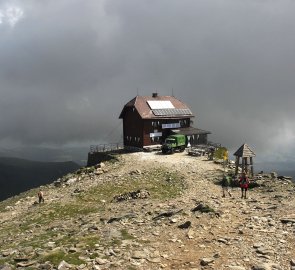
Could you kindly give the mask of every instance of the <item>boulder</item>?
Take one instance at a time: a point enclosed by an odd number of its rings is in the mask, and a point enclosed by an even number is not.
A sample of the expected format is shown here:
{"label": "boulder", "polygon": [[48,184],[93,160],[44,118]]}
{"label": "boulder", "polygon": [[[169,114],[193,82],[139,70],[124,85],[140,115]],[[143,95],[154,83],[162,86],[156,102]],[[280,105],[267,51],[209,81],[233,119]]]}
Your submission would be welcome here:
{"label": "boulder", "polygon": [[149,197],[150,195],[150,194],[147,190],[141,189],[143,190],[138,190],[130,192],[124,193],[114,196],[114,198],[113,199],[118,202],[123,201],[135,199],[145,199]]}
{"label": "boulder", "polygon": [[264,263],[256,265],[252,267],[252,270],[282,270],[283,268],[279,265],[275,263],[269,262],[271,263]]}
{"label": "boulder", "polygon": [[291,217],[293,218],[283,217],[285,218],[281,218],[280,220],[283,224],[290,223],[295,223],[295,218]]}
{"label": "boulder", "polygon": [[202,266],[206,266],[213,263],[214,262],[214,258],[202,258],[200,263]]}
{"label": "boulder", "polygon": [[146,259],[148,258],[148,254],[144,251],[134,251],[131,257],[131,258],[136,259]]}
{"label": "boulder", "polygon": [[57,268],[59,270],[65,270],[73,268],[72,267],[72,265],[63,260],[64,261],[61,261]]}
{"label": "boulder", "polygon": [[103,265],[108,263],[110,262],[106,259],[104,259],[97,257],[95,260],[96,263],[100,265]]}
{"label": "boulder", "polygon": [[186,221],[186,222],[178,226],[178,228],[182,229],[186,229],[190,227],[191,225],[191,221]]}
{"label": "boulder", "polygon": [[12,270],[14,269],[10,266],[8,265],[0,265],[0,270]]}
{"label": "boulder", "polygon": [[246,268],[241,266],[233,266],[229,265],[228,268],[230,270],[246,270]]}
{"label": "boulder", "polygon": [[71,178],[67,180],[66,183],[68,185],[74,184],[77,180],[77,178]]}
{"label": "boulder", "polygon": [[202,213],[204,213],[215,212],[213,208],[212,208],[207,205],[201,203],[199,204],[194,208],[190,211],[194,212],[198,211]]}
{"label": "boulder", "polygon": [[102,162],[96,165],[95,166],[96,169],[100,168],[104,168],[106,166],[105,163]]}

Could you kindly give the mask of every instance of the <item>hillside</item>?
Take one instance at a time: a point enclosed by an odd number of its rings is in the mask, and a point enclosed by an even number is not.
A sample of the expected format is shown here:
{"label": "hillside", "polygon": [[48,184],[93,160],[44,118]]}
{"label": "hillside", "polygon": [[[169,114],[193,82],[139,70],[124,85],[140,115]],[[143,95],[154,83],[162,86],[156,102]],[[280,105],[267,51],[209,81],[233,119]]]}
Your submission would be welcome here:
{"label": "hillside", "polygon": [[82,166],[85,166],[87,159],[87,151],[89,150],[89,146],[81,147],[60,147],[62,146],[56,147],[49,147],[35,146],[29,145],[31,146],[21,146],[7,149],[0,147],[0,157],[7,157],[14,158],[16,157],[21,159],[30,160],[36,160],[44,162],[64,162],[70,160]]}
{"label": "hillside", "polygon": [[6,157],[0,157],[0,184],[1,188],[0,193],[0,200],[3,200],[32,188],[40,186],[45,184],[52,183],[56,179],[70,172],[77,170],[80,166],[73,162],[41,162],[33,161],[22,159]]}
{"label": "hillside", "polygon": [[249,190],[248,199],[240,199],[240,189],[234,188],[231,197],[222,198],[219,183],[223,170],[221,166],[202,157],[191,157],[182,152],[167,156],[153,153],[135,153],[118,156],[118,161],[110,161],[100,166],[81,169],[74,173],[66,175],[59,181],[44,187],[45,204],[36,204],[36,190],[32,190],[0,203],[0,265],[6,265],[5,270],[12,269],[17,266],[17,269],[125,269],[131,270],[178,269],[193,269],[270,270],[279,269],[286,270],[295,268],[295,243],[294,186],[291,182],[272,179],[266,174],[256,182],[256,188]]}

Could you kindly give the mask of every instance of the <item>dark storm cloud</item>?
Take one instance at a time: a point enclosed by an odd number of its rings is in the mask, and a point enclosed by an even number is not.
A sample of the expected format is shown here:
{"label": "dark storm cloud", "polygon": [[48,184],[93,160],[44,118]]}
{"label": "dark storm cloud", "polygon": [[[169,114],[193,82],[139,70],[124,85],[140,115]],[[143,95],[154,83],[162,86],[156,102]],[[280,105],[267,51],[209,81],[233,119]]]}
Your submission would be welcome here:
{"label": "dark storm cloud", "polygon": [[[80,1],[66,0],[65,1],[31,1],[0,1],[0,8],[3,20],[0,26],[0,80],[1,84],[0,115],[0,139],[10,139],[24,144],[36,144],[118,140],[121,132],[118,116],[124,104],[137,94],[149,95],[156,90],[163,95],[170,95],[173,87],[174,94],[188,104],[196,115],[194,126],[212,131],[211,139],[227,146],[233,150],[246,142],[266,157],[269,148],[275,157],[288,156],[293,144],[295,128],[292,118],[294,114],[295,58],[294,44],[295,40],[295,3],[291,1],[228,0],[218,1],[184,0],[140,1],[136,0]],[[7,21],[5,10],[9,5],[20,8],[24,15],[12,26]]]}

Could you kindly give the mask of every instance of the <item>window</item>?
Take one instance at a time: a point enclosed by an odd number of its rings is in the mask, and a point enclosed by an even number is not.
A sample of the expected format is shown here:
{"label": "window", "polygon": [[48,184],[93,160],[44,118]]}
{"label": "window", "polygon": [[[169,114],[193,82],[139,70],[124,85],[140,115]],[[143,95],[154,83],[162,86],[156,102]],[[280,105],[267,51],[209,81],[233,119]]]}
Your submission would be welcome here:
{"label": "window", "polygon": [[166,124],[162,124],[162,129],[169,128],[177,128],[181,127],[181,121],[178,123],[172,123]]}

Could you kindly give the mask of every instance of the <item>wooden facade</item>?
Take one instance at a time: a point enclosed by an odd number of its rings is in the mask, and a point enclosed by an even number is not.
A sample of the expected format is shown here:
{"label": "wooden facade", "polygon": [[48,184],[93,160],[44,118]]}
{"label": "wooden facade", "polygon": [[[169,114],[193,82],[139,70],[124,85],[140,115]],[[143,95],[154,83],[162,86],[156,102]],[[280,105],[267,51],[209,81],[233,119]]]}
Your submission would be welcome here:
{"label": "wooden facade", "polygon": [[[207,144],[207,136],[210,132],[198,129],[191,126],[191,120],[194,116],[191,112],[187,105],[174,97],[170,96],[159,96],[156,92],[151,96],[137,96],[125,105],[121,113],[119,118],[123,119],[123,138],[124,146],[130,146],[132,147],[143,148],[147,146],[162,144],[167,136],[177,133],[187,135],[188,141],[194,144]],[[168,105],[172,108],[166,109],[153,109],[151,105],[152,102],[159,102],[155,105],[164,104]]]}
{"label": "wooden facade", "polygon": [[140,117],[140,116],[137,111],[133,108],[127,108],[125,114],[126,119],[128,119],[128,121],[123,121],[123,142],[125,146],[130,146],[142,148],[144,144],[144,135],[142,131],[144,130],[144,124]]}

